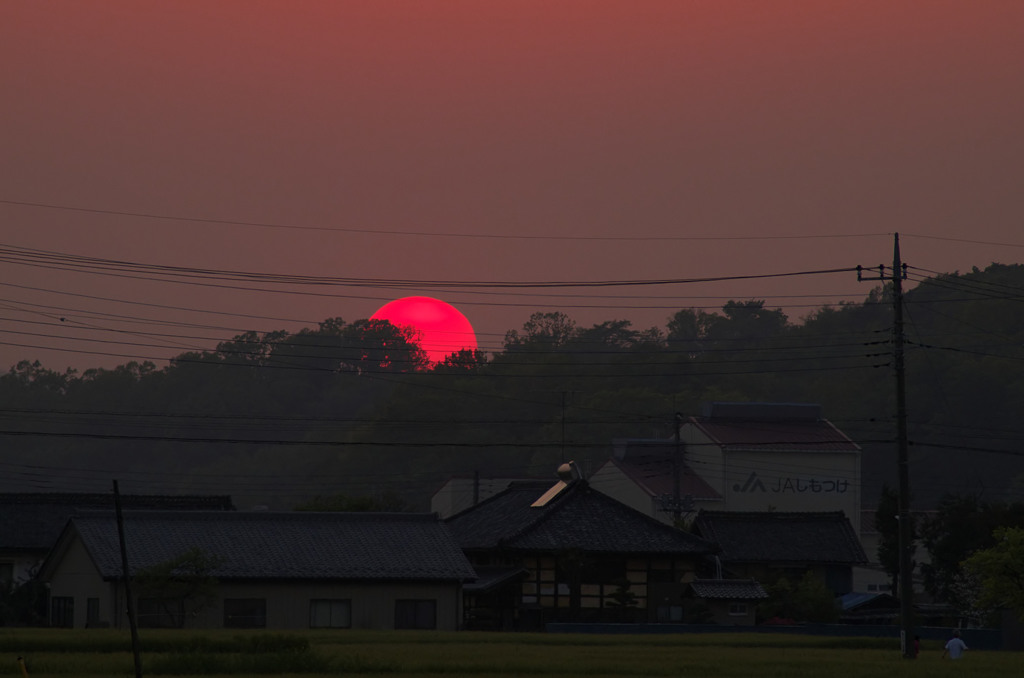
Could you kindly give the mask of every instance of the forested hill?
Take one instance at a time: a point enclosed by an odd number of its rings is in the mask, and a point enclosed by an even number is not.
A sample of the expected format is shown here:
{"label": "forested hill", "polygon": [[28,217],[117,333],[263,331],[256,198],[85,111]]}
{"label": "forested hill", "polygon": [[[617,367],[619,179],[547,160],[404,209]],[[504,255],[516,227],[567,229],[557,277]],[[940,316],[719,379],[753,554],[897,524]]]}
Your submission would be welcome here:
{"label": "forested hill", "polygon": [[[562,313],[536,313],[522,328],[508,332],[502,351],[492,356],[466,353],[429,369],[412,337],[383,322],[330,319],[300,332],[247,333],[208,352],[181,354],[162,370],[146,362],[81,373],[58,373],[26,360],[0,378],[3,491],[106,491],[115,477],[129,493],[229,493],[239,507],[261,504],[285,510],[318,495],[390,496],[421,510],[444,478],[461,474],[550,476],[560,460],[575,459],[591,471],[609,455],[613,437],[669,437],[674,413],[698,414],[702,402],[717,400],[812,402],[865,449],[865,504],[873,507],[882,481],[895,479],[894,383],[892,365],[892,306],[887,290],[878,288],[862,303],[820,308],[799,325],[759,301],[730,302],[718,313],[681,309],[661,328],[639,329],[620,319],[584,328]],[[1024,266],[994,266],[962,275],[909,276],[905,307],[912,482],[916,507],[929,507],[945,492],[982,493],[986,499],[1020,497],[1024,455]]]}

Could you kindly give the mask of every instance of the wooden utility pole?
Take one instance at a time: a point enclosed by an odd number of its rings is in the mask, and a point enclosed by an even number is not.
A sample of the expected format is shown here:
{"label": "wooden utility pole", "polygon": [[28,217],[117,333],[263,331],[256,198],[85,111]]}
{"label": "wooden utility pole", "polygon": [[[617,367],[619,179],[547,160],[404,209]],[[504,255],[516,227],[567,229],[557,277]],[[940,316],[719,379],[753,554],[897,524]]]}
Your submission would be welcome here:
{"label": "wooden utility pole", "polygon": [[[900,601],[900,630],[901,652],[903,658],[914,659],[913,638],[913,526],[910,510],[910,492],[905,367],[904,360],[904,334],[902,281],[906,278],[906,266],[901,259],[898,232],[894,236],[894,250],[891,276],[893,300],[893,364],[894,368],[897,430],[898,502],[898,550],[899,560],[898,593]],[[878,280],[886,281],[884,266],[878,266]],[[863,281],[862,268],[858,266],[858,279]]]}
{"label": "wooden utility pole", "polygon": [[893,332],[896,397],[898,482],[899,552],[899,591],[901,615],[901,642],[902,656],[907,659],[916,659],[913,648],[913,607],[912,552],[913,530],[910,508],[910,493],[904,346],[903,301],[902,282],[906,275],[905,266],[901,260],[898,232],[894,240],[894,259],[892,273],[894,316]]}
{"label": "wooden utility pole", "polygon": [[682,514],[682,497],[681,486],[682,464],[682,447],[681,434],[682,414],[677,412],[674,418],[674,443],[673,466],[673,515],[675,524],[678,525]]}

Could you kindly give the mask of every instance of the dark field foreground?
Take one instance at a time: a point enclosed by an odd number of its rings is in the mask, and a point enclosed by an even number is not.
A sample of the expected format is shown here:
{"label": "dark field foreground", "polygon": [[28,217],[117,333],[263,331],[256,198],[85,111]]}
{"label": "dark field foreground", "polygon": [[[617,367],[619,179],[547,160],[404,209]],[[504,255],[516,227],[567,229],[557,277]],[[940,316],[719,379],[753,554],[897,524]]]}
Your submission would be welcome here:
{"label": "dark field foreground", "polygon": [[[896,643],[887,640],[753,634],[620,635],[514,634],[343,631],[286,633],[165,631],[142,631],[143,669],[144,676],[276,676],[280,677],[385,676],[422,678],[444,676],[509,678],[520,676],[584,676],[600,678],[639,676],[703,678],[821,676],[828,678],[860,678],[1018,675],[1022,660],[1018,653],[970,651],[961,661],[939,660],[943,649],[938,642],[924,642],[918,661],[901,660]],[[71,676],[78,678],[111,678],[135,676],[128,633],[96,630],[0,629],[0,676],[21,676],[17,657],[24,656],[30,677]]]}

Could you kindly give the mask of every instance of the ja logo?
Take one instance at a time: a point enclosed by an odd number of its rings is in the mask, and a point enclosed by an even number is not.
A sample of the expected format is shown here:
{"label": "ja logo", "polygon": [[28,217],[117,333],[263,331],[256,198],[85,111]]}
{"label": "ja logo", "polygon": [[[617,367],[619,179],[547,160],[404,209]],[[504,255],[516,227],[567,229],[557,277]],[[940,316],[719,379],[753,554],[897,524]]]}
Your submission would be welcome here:
{"label": "ja logo", "polygon": [[742,486],[738,483],[734,484],[733,488],[734,492],[743,493],[747,493],[757,491],[765,492],[767,491],[765,486],[758,476],[756,472],[751,472],[746,481]]}

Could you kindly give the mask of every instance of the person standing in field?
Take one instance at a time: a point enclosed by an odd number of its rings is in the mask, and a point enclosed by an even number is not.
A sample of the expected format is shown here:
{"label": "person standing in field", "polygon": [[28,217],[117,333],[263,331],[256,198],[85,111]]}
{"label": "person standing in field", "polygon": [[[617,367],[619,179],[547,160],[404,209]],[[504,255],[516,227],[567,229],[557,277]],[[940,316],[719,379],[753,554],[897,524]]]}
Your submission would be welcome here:
{"label": "person standing in field", "polygon": [[951,659],[958,659],[962,656],[963,652],[969,649],[962,639],[961,640],[959,630],[954,630],[952,638],[946,643],[942,658],[945,659],[948,654]]}

